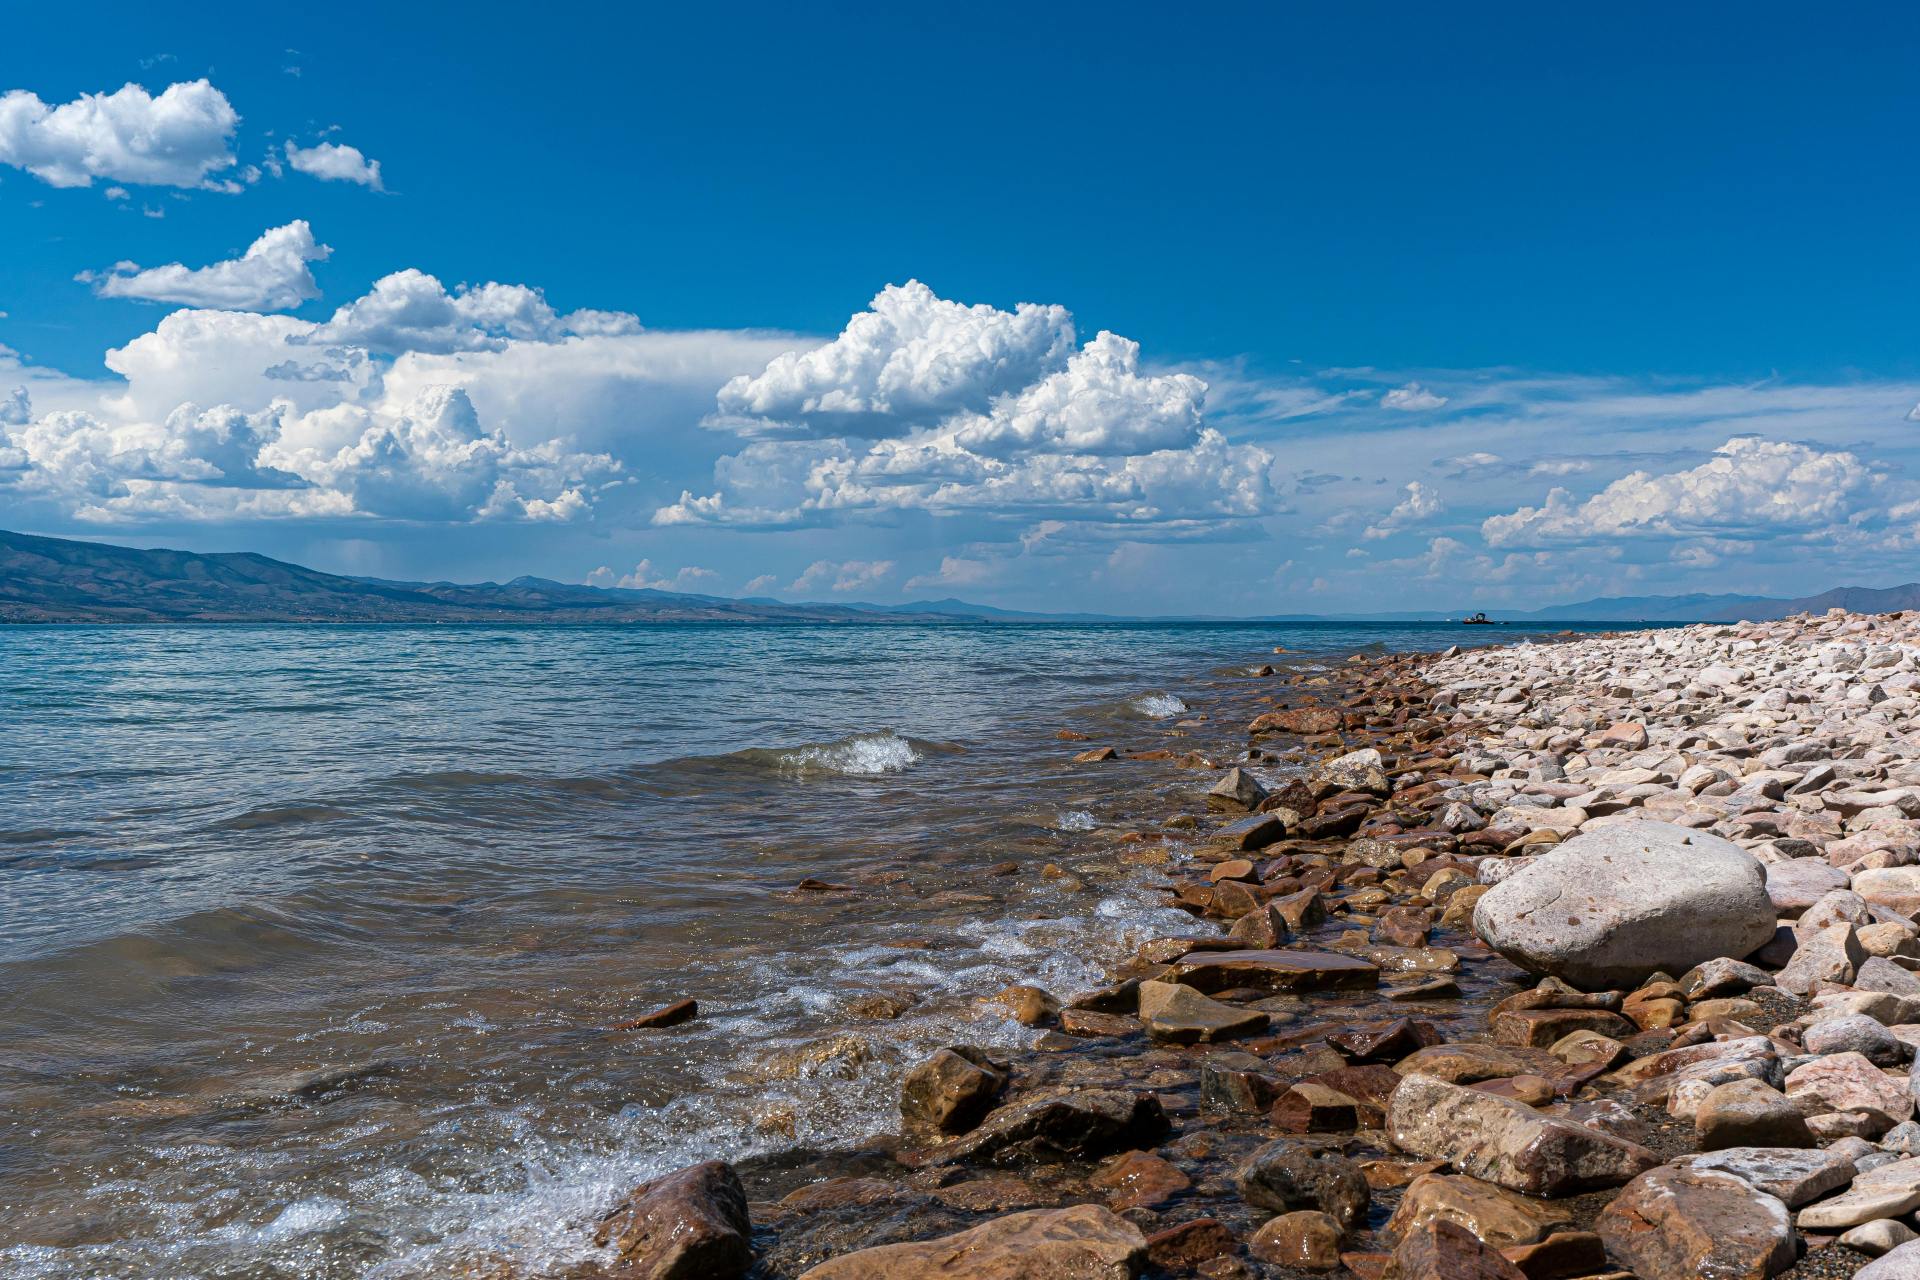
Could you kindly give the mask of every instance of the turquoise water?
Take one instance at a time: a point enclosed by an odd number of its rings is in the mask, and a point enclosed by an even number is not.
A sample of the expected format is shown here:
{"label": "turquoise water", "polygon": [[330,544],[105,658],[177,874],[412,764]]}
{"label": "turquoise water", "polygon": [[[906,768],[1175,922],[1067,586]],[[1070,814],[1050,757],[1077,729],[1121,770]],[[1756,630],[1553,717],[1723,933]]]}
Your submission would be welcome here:
{"label": "turquoise water", "polygon": [[[1176,812],[1211,776],[1170,761],[1076,768],[1062,727],[1123,748],[1201,749],[1230,760],[1244,727],[1192,715],[1248,688],[1262,662],[1319,664],[1353,651],[1523,639],[1525,628],[1324,625],[1055,627],[253,628],[0,629],[0,1190],[0,1258],[16,1276],[414,1276],[494,1253],[546,1266],[579,1257],[589,1216],[638,1176],[692,1159],[836,1144],[886,1127],[901,1064],[954,1037],[1013,1043],[1028,1033],[981,1013],[971,998],[1017,980],[1073,989],[1150,933],[1185,921],[1151,902],[1149,870],[1116,860],[1115,834]],[[703,1018],[675,1032],[607,1034],[608,1025],[682,994],[701,999]],[[290,1074],[345,1069],[344,1087],[290,1095]],[[910,1007],[894,1021],[859,1012],[876,992]],[[809,876],[854,892],[792,893]]]}

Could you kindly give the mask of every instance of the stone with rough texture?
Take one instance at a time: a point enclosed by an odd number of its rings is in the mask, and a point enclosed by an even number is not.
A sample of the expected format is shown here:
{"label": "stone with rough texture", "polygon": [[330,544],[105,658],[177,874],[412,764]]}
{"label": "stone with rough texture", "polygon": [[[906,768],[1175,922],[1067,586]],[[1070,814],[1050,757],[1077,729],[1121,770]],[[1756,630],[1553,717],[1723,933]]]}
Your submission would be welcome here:
{"label": "stone with rough texture", "polygon": [[1802,858],[1769,864],[1766,870],[1766,885],[1769,896],[1781,916],[1798,917],[1831,891],[1848,887],[1848,875],[1820,859]]}
{"label": "stone with rough texture", "polygon": [[945,1132],[959,1133],[971,1128],[992,1108],[993,1100],[1009,1079],[1005,1066],[993,1061],[984,1051],[973,1046],[959,1045],[941,1049],[909,1071],[903,1079],[900,1106],[903,1120],[910,1125],[922,1125]]}
{"label": "stone with rough texture", "polygon": [[1337,732],[1342,722],[1340,713],[1336,708],[1321,706],[1308,706],[1265,713],[1256,718],[1249,727],[1251,733],[1284,732],[1300,735],[1317,735]]}
{"label": "stone with rough texture", "polygon": [[1384,1231],[1394,1239],[1439,1217],[1450,1220],[1472,1232],[1479,1240],[1499,1248],[1536,1243],[1554,1232],[1573,1228],[1573,1215],[1551,1203],[1523,1196],[1475,1178],[1456,1175],[1428,1174],[1417,1178],[1407,1187]]}
{"label": "stone with rough texture", "polygon": [[1238,1248],[1238,1241],[1231,1229],[1217,1219],[1203,1218],[1186,1221],[1147,1237],[1147,1258],[1153,1269],[1164,1272],[1188,1273],[1213,1260],[1232,1254]]}
{"label": "stone with rough texture", "polygon": [[1190,1188],[1192,1182],[1180,1170],[1161,1157],[1143,1151],[1132,1151],[1113,1158],[1088,1180],[1089,1185],[1110,1192],[1106,1198],[1110,1207],[1120,1210],[1158,1205]]}
{"label": "stone with rough texture", "polygon": [[1301,1210],[1275,1216],[1262,1225],[1249,1242],[1249,1252],[1255,1259],[1280,1266],[1312,1271],[1330,1271],[1341,1267],[1340,1249],[1343,1233],[1338,1223],[1328,1214],[1313,1210]]}
{"label": "stone with rough texture", "polygon": [[1467,1229],[1444,1219],[1438,1219],[1421,1228],[1408,1232],[1399,1242],[1381,1274],[1380,1280],[1524,1280],[1523,1274],[1497,1250],[1475,1239]]}
{"label": "stone with rough texture", "polygon": [[1495,886],[1475,905],[1474,928],[1481,938],[1508,959],[1532,971],[1552,974],[1587,989],[1636,985],[1655,970],[1681,973],[1711,958],[1747,955],[1772,938],[1776,920],[1761,865],[1737,845],[1707,833],[1659,822],[1635,821],[1584,832],[1560,844],[1525,870]]}
{"label": "stone with rough texture", "polygon": [[1355,1229],[1364,1222],[1371,1193],[1360,1166],[1338,1154],[1285,1139],[1269,1142],[1251,1154],[1240,1166],[1235,1177],[1241,1195],[1251,1205],[1281,1213],[1310,1209],[1326,1213],[1345,1229]]}
{"label": "stone with rough texture", "polygon": [[1594,1226],[1610,1253],[1643,1280],[1695,1280],[1696,1276],[1718,1280],[1765,1280],[1791,1267],[1796,1259],[1794,1227],[1782,1202],[1727,1174],[1697,1168],[1665,1167],[1646,1172],[1627,1185],[1599,1216]]}
{"label": "stone with rough texture", "polygon": [[1908,1225],[1896,1219],[1877,1219],[1846,1231],[1839,1237],[1838,1244],[1873,1257],[1879,1257],[1904,1244],[1920,1238]]}
{"label": "stone with rough texture", "polygon": [[1800,1227],[1810,1230],[1842,1230],[1881,1218],[1901,1216],[1920,1207],[1920,1159],[1909,1158],[1867,1169],[1857,1174],[1848,1189],[1841,1195],[1812,1204],[1801,1210],[1797,1220]]}
{"label": "stone with rough texture", "polygon": [[1247,770],[1236,767],[1229,770],[1207,793],[1208,803],[1214,807],[1235,810],[1254,810],[1267,798],[1268,792],[1265,786]]}
{"label": "stone with rough texture", "polygon": [[752,1263],[751,1231],[745,1191],[730,1164],[714,1161],[688,1167],[640,1185],[597,1225],[595,1244],[615,1249],[617,1273],[624,1280],[730,1280],[745,1275]]}
{"label": "stone with rough texture", "polygon": [[967,1163],[1005,1166],[1023,1163],[1094,1159],[1127,1150],[1151,1147],[1164,1137],[1170,1127],[1157,1097],[1150,1093],[1113,1089],[1087,1089],[1015,1099],[989,1113],[975,1130],[934,1151],[928,1159],[937,1164]]}
{"label": "stone with rough texture", "polygon": [[1145,1261],[1148,1241],[1132,1223],[1099,1206],[1080,1205],[1067,1208],[1026,1211],[987,1221],[960,1233],[932,1240],[881,1246],[834,1258],[804,1273],[800,1280],[918,1280],[933,1276],[954,1280],[1134,1280]]}
{"label": "stone with rough texture", "polygon": [[1868,1264],[1855,1273],[1854,1280],[1920,1280],[1920,1240],[1899,1246],[1880,1258]]}
{"label": "stone with rough texture", "polygon": [[1534,1245],[1502,1247],[1501,1253],[1530,1280],[1572,1280],[1576,1277],[1593,1276],[1610,1270],[1604,1244],[1598,1235],[1590,1232],[1569,1231],[1555,1234]]}
{"label": "stone with rough texture", "polygon": [[1791,1208],[1801,1206],[1848,1184],[1854,1176],[1855,1160],[1839,1148],[1807,1149],[1746,1147],[1729,1149],[1683,1159],[1687,1166],[1727,1173],[1778,1199]]}
{"label": "stone with rough texture", "polygon": [[1850,889],[1869,902],[1888,907],[1902,915],[1911,918],[1920,912],[1920,866],[1899,866],[1857,871],[1852,878]]}
{"label": "stone with rough texture", "polygon": [[1761,1080],[1743,1079],[1712,1086],[1693,1114],[1696,1131],[1702,1151],[1749,1147],[1780,1148],[1800,1148],[1814,1145],[1803,1115],[1789,1098]]}
{"label": "stone with rough texture", "polygon": [[1138,987],[1138,1015],[1152,1039],[1164,1043],[1188,1045],[1238,1038],[1266,1029],[1269,1021],[1267,1014],[1218,1002],[1183,984],[1148,980]]}
{"label": "stone with rough texture", "polygon": [[1638,1145],[1569,1121],[1549,1116],[1521,1103],[1423,1075],[1408,1075],[1394,1092],[1388,1107],[1387,1128],[1393,1143],[1405,1152],[1446,1161],[1460,1172],[1526,1194],[1549,1197],[1621,1185],[1659,1162],[1653,1153]]}
{"label": "stone with rough texture", "polygon": [[1818,984],[1846,984],[1851,982],[1858,967],[1868,958],[1859,943],[1853,925],[1842,922],[1804,936],[1792,957],[1776,977],[1775,985],[1795,995],[1806,995]]}
{"label": "stone with rough texture", "polygon": [[1307,781],[1319,794],[1328,795],[1338,792],[1362,792],[1383,796],[1392,791],[1383,766],[1382,754],[1375,748],[1365,748],[1323,761],[1309,772]]}
{"label": "stone with rough texture", "polygon": [[1840,1053],[1800,1065],[1785,1077],[1785,1093],[1815,1115],[1819,1112],[1870,1112],[1885,1119],[1876,1132],[1883,1132],[1913,1115],[1914,1101],[1904,1080],[1889,1076],[1859,1053]]}
{"label": "stone with rough texture", "polygon": [[1194,952],[1174,962],[1164,977],[1205,993],[1244,988],[1283,993],[1329,990],[1371,989],[1378,983],[1379,969],[1372,963],[1332,952],[1272,950],[1248,951]]}
{"label": "stone with rough texture", "polygon": [[1906,1060],[1911,1051],[1885,1026],[1869,1016],[1854,1014],[1825,1019],[1809,1025],[1802,1034],[1802,1043],[1808,1053],[1822,1056],[1850,1052],[1857,1053],[1879,1066],[1892,1066]]}

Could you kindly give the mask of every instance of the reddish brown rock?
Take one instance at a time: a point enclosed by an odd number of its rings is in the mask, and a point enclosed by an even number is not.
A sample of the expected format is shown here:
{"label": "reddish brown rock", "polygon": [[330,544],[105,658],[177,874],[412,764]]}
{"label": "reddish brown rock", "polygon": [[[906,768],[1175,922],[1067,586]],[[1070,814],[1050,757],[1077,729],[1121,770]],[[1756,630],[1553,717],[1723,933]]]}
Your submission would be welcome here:
{"label": "reddish brown rock", "polygon": [[1249,1251],[1255,1259],[1284,1267],[1319,1272],[1335,1270],[1342,1265],[1340,1251],[1342,1232],[1337,1222],[1328,1214],[1312,1210],[1302,1210],[1275,1216],[1262,1225],[1249,1243]]}
{"label": "reddish brown rock", "polygon": [[1364,1174],[1355,1163],[1333,1152],[1284,1139],[1271,1142],[1253,1152],[1236,1172],[1236,1179],[1241,1195],[1250,1205],[1283,1213],[1309,1208],[1328,1214],[1345,1229],[1355,1229],[1364,1222],[1371,1194]]}
{"label": "reddish brown rock", "polygon": [[1289,1086],[1272,1108],[1269,1116],[1274,1127],[1283,1133],[1296,1134],[1351,1132],[1358,1127],[1360,1117],[1358,1104],[1352,1097],[1321,1085],[1303,1081]]}
{"label": "reddish brown rock", "polygon": [[1033,985],[1015,984],[985,999],[987,1003],[994,1004],[1006,1010],[1014,1020],[1024,1026],[1037,1027],[1049,1024],[1056,1018],[1060,1008],[1059,1001],[1043,989]]}
{"label": "reddish brown rock", "polygon": [[1428,1022],[1401,1018],[1388,1023],[1330,1034],[1326,1041],[1351,1061],[1358,1063],[1375,1063],[1401,1060],[1422,1049],[1443,1043],[1444,1037],[1437,1027]]}
{"label": "reddish brown rock", "polygon": [[1109,1205],[1117,1210],[1159,1205],[1191,1187],[1191,1182],[1179,1169],[1160,1157],[1146,1152],[1135,1151],[1125,1153],[1111,1160],[1088,1180],[1089,1185],[1111,1192],[1107,1199]]}
{"label": "reddish brown rock", "polygon": [[1147,1237],[1147,1256],[1150,1263],[1161,1270],[1178,1272],[1193,1270],[1212,1260],[1230,1255],[1238,1249],[1238,1240],[1225,1224],[1214,1218],[1202,1218],[1185,1222]]}
{"label": "reddish brown rock", "polygon": [[616,1254],[615,1273],[623,1280],[733,1280],[744,1275],[752,1264],[751,1230],[744,1188],[730,1165],[716,1161],[692,1166],[640,1185],[597,1225],[595,1244],[603,1248],[611,1245]]}
{"label": "reddish brown rock", "polygon": [[1796,1260],[1795,1237],[1787,1210],[1781,1202],[1727,1173],[1671,1166],[1648,1171],[1626,1186],[1594,1224],[1609,1253],[1645,1280],[1691,1280],[1702,1276],[1722,1280],[1765,1280],[1791,1267]]}
{"label": "reddish brown rock", "polygon": [[1200,1074],[1201,1103],[1205,1107],[1235,1112],[1256,1113],[1268,1111],[1287,1088],[1286,1083],[1268,1071],[1264,1060],[1247,1054],[1213,1055],[1201,1063]]}
{"label": "reddish brown rock", "polygon": [[1389,1104],[1388,1129],[1394,1145],[1411,1154],[1445,1160],[1461,1172],[1530,1195],[1553,1197],[1623,1184],[1659,1162],[1647,1149],[1578,1124],[1542,1113],[1524,1104],[1422,1075],[1407,1075]]}
{"label": "reddish brown rock", "polygon": [[1447,1220],[1435,1220],[1424,1227],[1410,1232],[1402,1238],[1381,1275],[1381,1280],[1525,1280],[1521,1272],[1499,1252],[1475,1239],[1469,1231]]}
{"label": "reddish brown rock", "polygon": [[1495,1247],[1530,1245],[1575,1224],[1571,1214],[1551,1203],[1523,1196],[1472,1177],[1432,1174],[1415,1179],[1408,1187],[1384,1231],[1393,1239],[1441,1218],[1468,1229],[1476,1238]]}
{"label": "reddish brown rock", "polygon": [[961,1133],[973,1127],[991,1109],[993,1102],[1010,1078],[1005,1064],[993,1061],[985,1051],[974,1046],[960,1045],[943,1048],[908,1072],[903,1080],[900,1104],[901,1117],[909,1125],[926,1126],[946,1133]]}
{"label": "reddish brown rock", "polygon": [[1270,1017],[1263,1012],[1236,1007],[1213,1000],[1183,983],[1148,981],[1140,984],[1138,991],[1139,1017],[1153,1041],[1164,1043],[1187,1045],[1242,1038],[1266,1029]]}
{"label": "reddish brown rock", "polygon": [[1501,1252],[1529,1280],[1572,1280],[1576,1277],[1594,1276],[1610,1270],[1603,1240],[1592,1232],[1569,1231],[1554,1234],[1539,1243],[1501,1248]]}
{"label": "reddish brown rock", "polygon": [[1276,993],[1370,989],[1378,984],[1379,968],[1371,963],[1338,953],[1314,951],[1268,950],[1191,954],[1171,963],[1168,977],[1205,993],[1240,988],[1253,988]]}
{"label": "reddish brown rock", "polygon": [[1493,1018],[1492,1027],[1496,1044],[1546,1049],[1573,1032],[1589,1031],[1616,1039],[1635,1034],[1637,1029],[1633,1023],[1619,1014],[1602,1009],[1538,1008],[1502,1012]]}
{"label": "reddish brown rock", "polygon": [[1089,763],[1110,761],[1118,758],[1118,753],[1113,747],[1100,747],[1078,753],[1073,758],[1074,763]]}
{"label": "reddish brown rock", "polygon": [[1124,1015],[1070,1008],[1059,1011],[1058,1019],[1060,1029],[1068,1035],[1086,1038],[1120,1038],[1141,1033],[1144,1028],[1138,1019]]}
{"label": "reddish brown rock", "polygon": [[1337,709],[1321,706],[1304,706],[1266,713],[1256,718],[1249,727],[1251,733],[1283,732],[1306,736],[1337,732],[1342,727],[1342,716]]}
{"label": "reddish brown rock", "polygon": [[939,1164],[967,1163],[1009,1166],[1023,1163],[1097,1159],[1118,1152],[1151,1147],[1164,1138],[1170,1127],[1157,1097],[1151,1093],[1109,1089],[1085,1089],[1020,1098],[993,1111],[972,1132],[929,1154],[928,1161]]}
{"label": "reddish brown rock", "polygon": [[662,1028],[676,1026],[692,1020],[698,1016],[698,1004],[691,998],[679,1000],[647,1013],[614,1025],[611,1029],[617,1031],[652,1028]]}
{"label": "reddish brown rock", "polygon": [[1147,1241],[1135,1226],[1101,1206],[1079,1205],[1067,1208],[1029,1211],[994,1219],[957,1234],[933,1240],[881,1246],[832,1259],[802,1274],[803,1280],[1134,1280],[1145,1260]]}

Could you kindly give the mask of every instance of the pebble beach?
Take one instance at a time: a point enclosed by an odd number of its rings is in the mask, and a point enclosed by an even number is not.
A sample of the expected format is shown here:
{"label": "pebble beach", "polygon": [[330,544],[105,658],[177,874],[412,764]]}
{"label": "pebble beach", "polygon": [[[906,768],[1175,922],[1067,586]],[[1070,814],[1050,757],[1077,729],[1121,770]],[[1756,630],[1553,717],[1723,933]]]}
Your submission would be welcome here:
{"label": "pebble beach", "polygon": [[[1197,761],[1191,807],[1115,839],[1166,872],[1158,890],[1192,927],[1147,940],[1094,990],[1052,991],[1036,983],[977,993],[981,1010],[1032,1029],[1023,1048],[952,1043],[912,1066],[901,1083],[899,1129],[848,1150],[690,1167],[634,1187],[596,1227],[597,1274],[625,1277],[1255,1277],[1747,1277],[1920,1275],[1920,1122],[1914,1121],[1920,1024],[1920,618],[1836,613],[1758,624],[1700,626],[1411,655],[1356,656],[1334,669],[1278,664],[1234,685],[1205,716],[1245,723],[1245,751]],[[1123,769],[1148,750],[1061,731],[1078,769]]]}

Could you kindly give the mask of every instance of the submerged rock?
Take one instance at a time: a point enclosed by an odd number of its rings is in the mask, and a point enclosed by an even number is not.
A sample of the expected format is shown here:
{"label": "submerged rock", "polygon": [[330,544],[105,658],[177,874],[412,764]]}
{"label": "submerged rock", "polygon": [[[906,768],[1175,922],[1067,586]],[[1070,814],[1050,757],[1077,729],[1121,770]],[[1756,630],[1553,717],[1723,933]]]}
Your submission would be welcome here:
{"label": "submerged rock", "polygon": [[1564,842],[1518,874],[1493,887],[1476,905],[1473,924],[1480,937],[1506,958],[1534,972],[1549,973],[1585,988],[1632,986],[1658,970],[1678,974],[1715,957],[1745,957],[1773,937],[1776,918],[1761,865],[1737,845],[1707,833],[1660,822],[1635,821],[1584,832]]}
{"label": "submerged rock", "polygon": [[1314,1210],[1301,1210],[1278,1215],[1264,1223],[1249,1242],[1249,1252],[1254,1258],[1280,1266],[1318,1272],[1336,1270],[1341,1266],[1340,1249],[1343,1233],[1338,1223],[1328,1214]]}
{"label": "submerged rock", "polygon": [[1216,1001],[1186,985],[1159,981],[1140,983],[1138,990],[1138,1014],[1151,1039],[1170,1044],[1196,1044],[1237,1038],[1264,1030],[1270,1021],[1266,1013],[1239,1008]]}
{"label": "submerged rock", "polygon": [[1208,804],[1214,807],[1252,811],[1268,796],[1267,788],[1247,770],[1236,767],[1231,769],[1207,793]]}
{"label": "submerged rock", "polygon": [[1251,1154],[1237,1171],[1236,1180],[1243,1199],[1257,1207],[1283,1213],[1299,1210],[1316,1210],[1327,1214],[1348,1231],[1363,1224],[1371,1196],[1364,1173],[1357,1164],[1338,1154],[1298,1142],[1283,1139],[1268,1143]]}
{"label": "submerged rock", "polygon": [[930,1160],[937,1164],[966,1163],[1006,1166],[1024,1163],[1095,1159],[1119,1152],[1153,1146],[1167,1134],[1169,1125],[1159,1101],[1154,1094],[1121,1089],[1085,1089],[1017,1099],[991,1112],[971,1133],[931,1153]]}
{"label": "submerged rock", "polygon": [[1192,953],[1172,963],[1167,976],[1204,993],[1246,988],[1282,993],[1328,990],[1370,989],[1376,985],[1380,970],[1376,965],[1353,957],[1330,952],[1277,950]]}
{"label": "submerged rock", "polygon": [[1136,1226],[1103,1207],[1079,1204],[1068,1208],[1034,1210],[1005,1216],[939,1239],[880,1246],[832,1259],[804,1273],[800,1280],[921,1280],[927,1276],[964,1280],[1134,1280],[1146,1258],[1147,1240]]}

